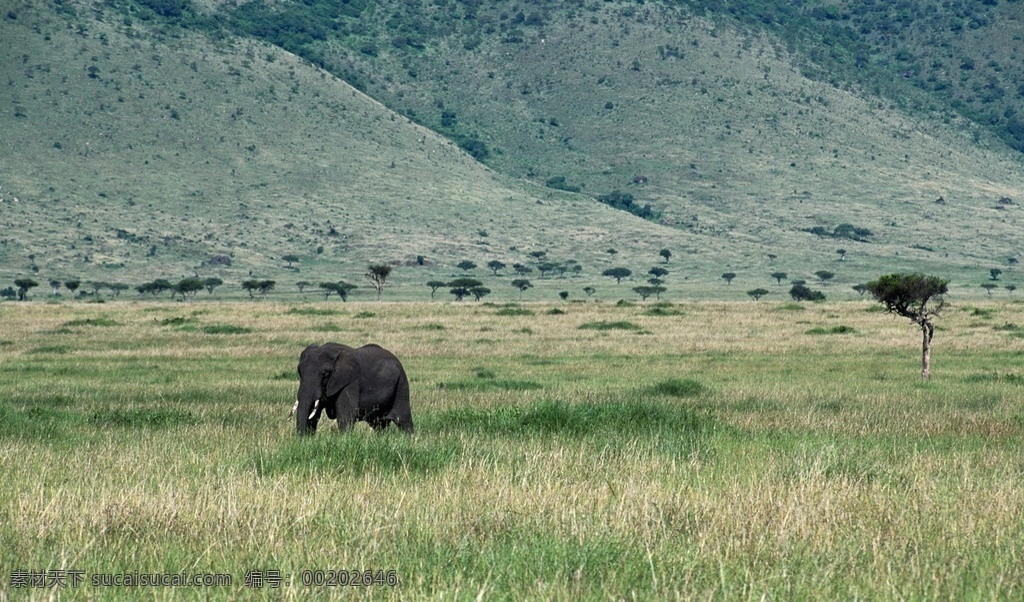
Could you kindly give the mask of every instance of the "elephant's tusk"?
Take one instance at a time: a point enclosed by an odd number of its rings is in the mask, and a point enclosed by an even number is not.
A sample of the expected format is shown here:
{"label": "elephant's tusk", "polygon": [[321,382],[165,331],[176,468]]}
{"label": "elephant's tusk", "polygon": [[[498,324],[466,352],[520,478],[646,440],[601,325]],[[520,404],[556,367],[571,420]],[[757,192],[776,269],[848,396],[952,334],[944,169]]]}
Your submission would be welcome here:
{"label": "elephant's tusk", "polygon": [[318,400],[315,400],[313,408],[309,416],[309,419],[312,419],[318,412],[319,407],[320,403],[320,399],[316,399]]}
{"label": "elephant's tusk", "polygon": [[299,403],[300,402],[297,398],[295,404],[289,414],[289,418],[290,417],[297,411]]}

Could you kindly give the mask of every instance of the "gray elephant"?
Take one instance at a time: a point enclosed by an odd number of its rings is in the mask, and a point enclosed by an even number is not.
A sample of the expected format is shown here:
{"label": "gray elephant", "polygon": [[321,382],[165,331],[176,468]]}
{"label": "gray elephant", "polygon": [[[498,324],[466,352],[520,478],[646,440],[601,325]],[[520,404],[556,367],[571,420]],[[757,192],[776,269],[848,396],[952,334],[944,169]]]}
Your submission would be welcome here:
{"label": "gray elephant", "polygon": [[337,419],[339,429],[343,431],[350,429],[356,421],[365,420],[375,430],[380,431],[393,422],[406,433],[413,433],[413,425],[409,396],[409,383],[402,364],[392,353],[377,345],[372,344],[354,348],[335,343],[328,343],[321,346],[311,345],[301,353],[298,368],[300,383],[295,405],[292,411],[297,417],[298,434],[311,434],[315,431],[322,412],[326,412],[328,419]]}

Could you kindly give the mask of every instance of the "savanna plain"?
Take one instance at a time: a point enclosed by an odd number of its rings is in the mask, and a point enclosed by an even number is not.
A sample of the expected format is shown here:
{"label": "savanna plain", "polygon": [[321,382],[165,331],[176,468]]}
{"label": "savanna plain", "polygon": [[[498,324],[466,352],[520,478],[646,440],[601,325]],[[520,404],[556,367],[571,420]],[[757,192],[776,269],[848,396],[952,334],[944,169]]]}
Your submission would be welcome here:
{"label": "savanna plain", "polygon": [[[1024,596],[1024,304],[1008,301],[952,302],[938,320],[930,382],[919,378],[920,332],[865,300],[802,305],[765,302],[494,304],[470,303],[29,303],[0,305],[0,598],[112,599],[131,598],[290,599],[363,597],[379,599],[887,599],[1012,600]],[[297,388],[296,362],[302,347],[330,340],[355,345],[374,341],[396,352],[410,376],[416,432],[375,434],[364,425],[344,435],[325,420],[314,437],[298,438],[289,413]],[[207,587],[96,587],[88,576],[102,573],[229,573],[233,584]],[[19,571],[84,571],[87,581],[76,588],[14,588],[11,576]],[[391,572],[398,584],[318,585],[333,570]],[[244,582],[253,571],[282,577],[278,588]]]}

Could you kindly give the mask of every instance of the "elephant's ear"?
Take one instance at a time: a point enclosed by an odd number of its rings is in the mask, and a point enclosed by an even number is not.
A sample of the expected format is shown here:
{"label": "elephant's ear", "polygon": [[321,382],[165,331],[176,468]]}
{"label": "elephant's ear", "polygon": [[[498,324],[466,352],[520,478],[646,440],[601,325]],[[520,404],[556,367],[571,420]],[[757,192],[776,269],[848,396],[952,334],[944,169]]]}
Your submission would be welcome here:
{"label": "elephant's ear", "polygon": [[346,387],[358,379],[359,375],[358,368],[358,363],[354,355],[350,350],[344,350],[339,354],[335,363],[333,372],[327,383],[326,390],[326,397],[331,398],[335,397]]}

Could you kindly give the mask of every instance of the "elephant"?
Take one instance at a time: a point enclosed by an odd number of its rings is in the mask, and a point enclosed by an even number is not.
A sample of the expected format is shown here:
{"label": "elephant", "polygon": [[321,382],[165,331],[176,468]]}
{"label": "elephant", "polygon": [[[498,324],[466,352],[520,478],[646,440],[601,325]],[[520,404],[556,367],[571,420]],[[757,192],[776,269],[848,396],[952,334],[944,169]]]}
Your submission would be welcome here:
{"label": "elephant", "polygon": [[325,411],[329,419],[337,419],[339,430],[348,431],[357,421],[366,421],[376,431],[381,431],[393,422],[404,432],[413,433],[413,424],[409,394],[409,382],[402,364],[391,352],[375,344],[370,344],[357,348],[335,343],[327,343],[321,346],[310,345],[301,353],[298,368],[300,383],[293,412],[297,420],[297,430],[300,435],[315,433],[321,413]]}

